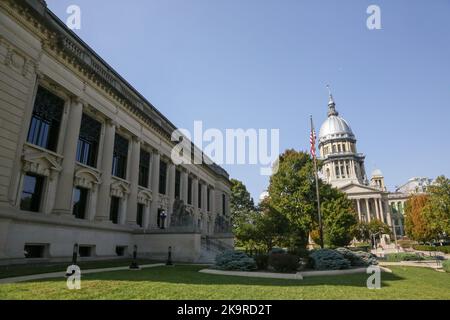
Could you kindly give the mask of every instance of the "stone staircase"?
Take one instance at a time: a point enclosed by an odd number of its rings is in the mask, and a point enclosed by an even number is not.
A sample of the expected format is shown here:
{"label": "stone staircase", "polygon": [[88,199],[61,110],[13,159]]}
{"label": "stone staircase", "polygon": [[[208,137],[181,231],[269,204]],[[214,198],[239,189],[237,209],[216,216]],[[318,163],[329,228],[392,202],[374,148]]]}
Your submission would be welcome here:
{"label": "stone staircase", "polygon": [[201,253],[197,263],[214,264],[216,255],[217,255],[227,250],[233,250],[233,247],[225,244],[221,241],[216,239],[211,238],[207,236],[202,236],[201,243]]}

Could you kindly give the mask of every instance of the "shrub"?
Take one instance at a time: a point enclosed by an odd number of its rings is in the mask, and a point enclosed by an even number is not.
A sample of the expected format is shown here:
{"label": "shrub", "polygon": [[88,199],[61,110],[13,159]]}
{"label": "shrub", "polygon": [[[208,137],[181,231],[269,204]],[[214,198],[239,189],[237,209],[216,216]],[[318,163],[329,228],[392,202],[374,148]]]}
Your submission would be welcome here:
{"label": "shrub", "polygon": [[295,255],[284,253],[274,253],[269,256],[269,261],[268,259],[269,264],[275,271],[280,272],[296,272],[299,266],[299,257]]}
{"label": "shrub", "polygon": [[420,245],[412,245],[413,249],[420,251],[437,251],[442,252],[448,254],[450,254],[450,246],[438,246]]}
{"label": "shrub", "polygon": [[342,254],[335,250],[327,249],[320,249],[312,252],[310,255],[311,261],[312,259],[313,268],[317,270],[333,270],[348,269],[351,265],[350,261],[345,258]]}
{"label": "shrub", "polygon": [[337,248],[336,250],[344,256],[344,258],[350,261],[351,266],[362,266],[377,265],[378,263],[376,256],[370,253],[359,251],[354,252],[346,248]]}
{"label": "shrub", "polygon": [[245,254],[246,253],[230,250],[216,256],[216,261],[215,268],[223,270],[251,271],[256,270],[256,264],[254,259]]}
{"label": "shrub", "polygon": [[385,259],[390,262],[412,261],[419,261],[424,260],[424,258],[414,253],[394,253],[390,254],[387,254],[385,255]]}
{"label": "shrub", "polygon": [[254,257],[258,271],[259,270],[265,270],[268,268],[269,262],[269,255],[265,254],[259,254]]}
{"label": "shrub", "polygon": [[450,273],[450,260],[447,260],[442,263],[443,268],[446,272]]}
{"label": "shrub", "polygon": [[283,248],[275,247],[273,247],[270,251],[271,254],[282,254],[286,252]]}

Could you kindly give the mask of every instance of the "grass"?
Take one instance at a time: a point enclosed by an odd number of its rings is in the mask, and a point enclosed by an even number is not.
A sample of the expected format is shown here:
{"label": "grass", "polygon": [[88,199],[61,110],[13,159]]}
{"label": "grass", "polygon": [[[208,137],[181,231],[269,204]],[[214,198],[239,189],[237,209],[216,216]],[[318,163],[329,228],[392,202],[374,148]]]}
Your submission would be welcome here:
{"label": "grass", "polygon": [[0,285],[0,299],[145,299],[217,299],[222,300],[245,299],[398,299],[450,299],[450,274],[437,272],[426,268],[392,267],[393,273],[382,273],[382,288],[378,290],[370,290],[366,288],[367,274],[360,274],[341,276],[312,277],[301,280],[281,280],[257,278],[249,278],[204,274],[197,272],[203,267],[196,265],[178,265],[174,267],[159,267],[134,271],[121,271],[93,274],[89,274],[82,277],[81,290],[68,290],[64,279],[43,280],[25,283]]}
{"label": "grass", "polygon": [[[45,264],[41,263],[37,264],[28,264],[18,265],[4,266],[0,266],[0,279],[14,277],[36,274],[58,272],[62,271],[66,271],[67,267],[72,264],[69,261],[64,263],[51,263]],[[77,265],[82,269],[94,269],[116,267],[129,266],[133,259],[117,259],[115,260],[94,261],[90,261],[78,262]],[[148,264],[155,263],[155,260],[142,259],[138,259],[138,264]]]}

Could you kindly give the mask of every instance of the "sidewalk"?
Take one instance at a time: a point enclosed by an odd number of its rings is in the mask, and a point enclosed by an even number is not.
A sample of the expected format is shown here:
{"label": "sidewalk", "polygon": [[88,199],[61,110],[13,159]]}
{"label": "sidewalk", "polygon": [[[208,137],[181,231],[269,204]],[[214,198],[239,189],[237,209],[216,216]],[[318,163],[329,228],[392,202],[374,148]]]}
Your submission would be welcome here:
{"label": "sidewalk", "polygon": [[[16,277],[0,279],[0,284],[8,284],[28,281],[46,279],[65,278],[67,272],[63,271],[58,272],[40,274]],[[107,272],[117,271],[130,270],[128,266],[123,267],[101,268],[97,269],[93,269],[81,270],[81,275],[87,274]],[[155,264],[141,265],[140,268],[142,269],[146,268],[150,268],[162,266],[166,264],[160,263]]]}

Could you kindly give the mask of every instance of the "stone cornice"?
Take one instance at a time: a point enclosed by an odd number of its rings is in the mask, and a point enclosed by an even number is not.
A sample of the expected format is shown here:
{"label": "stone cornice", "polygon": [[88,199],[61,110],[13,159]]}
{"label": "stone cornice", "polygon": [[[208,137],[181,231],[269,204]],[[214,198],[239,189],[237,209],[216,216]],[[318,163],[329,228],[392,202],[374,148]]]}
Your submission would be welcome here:
{"label": "stone cornice", "polygon": [[[98,87],[157,132],[171,144],[175,144],[171,139],[171,134],[177,128],[147,100],[98,55],[81,39],[73,32],[65,26],[63,22],[47,8],[45,1],[41,0],[6,0],[10,8],[14,9],[16,14],[21,15],[28,24],[28,29],[38,34],[42,41],[43,49],[76,70],[80,74]],[[228,182],[229,176],[225,170],[216,164],[209,165],[205,164],[201,165],[212,173]]]}

